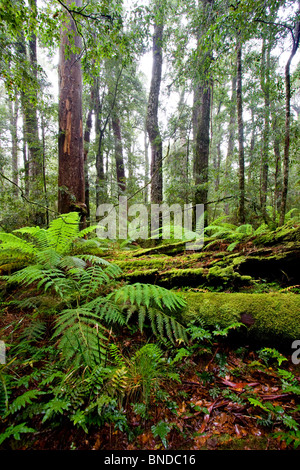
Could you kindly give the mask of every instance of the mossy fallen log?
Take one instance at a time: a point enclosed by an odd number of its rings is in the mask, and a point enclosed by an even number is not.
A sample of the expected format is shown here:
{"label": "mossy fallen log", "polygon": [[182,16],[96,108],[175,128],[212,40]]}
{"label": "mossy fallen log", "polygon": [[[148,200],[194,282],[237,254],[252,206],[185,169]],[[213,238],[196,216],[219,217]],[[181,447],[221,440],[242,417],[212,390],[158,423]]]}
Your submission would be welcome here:
{"label": "mossy fallen log", "polygon": [[284,293],[251,294],[241,293],[204,293],[191,292],[182,294],[187,302],[187,306],[182,313],[182,321],[186,324],[197,319],[201,319],[207,327],[216,327],[216,325],[224,328],[236,322],[242,322],[245,326],[239,332],[243,338],[263,343],[270,342],[279,343],[283,345],[290,345],[295,340],[300,339],[300,296],[296,294]]}

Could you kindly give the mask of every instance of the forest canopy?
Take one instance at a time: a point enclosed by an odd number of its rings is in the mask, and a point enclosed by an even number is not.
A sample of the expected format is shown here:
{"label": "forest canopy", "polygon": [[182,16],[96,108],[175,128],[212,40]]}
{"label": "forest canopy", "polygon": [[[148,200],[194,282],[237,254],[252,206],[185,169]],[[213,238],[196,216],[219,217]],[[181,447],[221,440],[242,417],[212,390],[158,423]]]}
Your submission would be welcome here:
{"label": "forest canopy", "polygon": [[46,225],[53,218],[74,209],[82,212],[87,224],[95,222],[97,207],[104,203],[117,204],[119,195],[130,197],[131,203],[204,204],[206,224],[223,215],[230,222],[240,224],[250,223],[256,228],[263,223],[273,227],[280,225],[299,208],[299,4],[293,1],[245,2],[191,1],[187,2],[160,0],[154,2],[57,1],[3,1],[0,6],[1,38],[1,156],[1,227],[5,230],[28,224]]}

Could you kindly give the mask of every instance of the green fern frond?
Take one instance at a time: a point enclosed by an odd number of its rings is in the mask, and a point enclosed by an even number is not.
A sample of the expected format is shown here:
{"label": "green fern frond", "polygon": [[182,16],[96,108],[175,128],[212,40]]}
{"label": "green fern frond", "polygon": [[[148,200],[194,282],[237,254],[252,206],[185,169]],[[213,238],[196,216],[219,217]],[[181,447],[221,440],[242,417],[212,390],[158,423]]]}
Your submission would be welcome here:
{"label": "green fern frond", "polygon": [[63,399],[56,397],[46,403],[44,408],[45,412],[45,414],[42,421],[43,423],[47,420],[58,414],[62,414],[66,411],[71,407],[71,401],[67,399]]}
{"label": "green fern frond", "polygon": [[65,295],[70,291],[71,287],[70,282],[66,278],[63,272],[57,269],[43,269],[37,265],[28,266],[16,272],[9,276],[4,276],[4,278],[9,284],[13,283],[22,284],[28,286],[36,283],[37,290],[42,288],[45,292],[52,287],[61,298]]}
{"label": "green fern frond", "polygon": [[28,405],[32,404],[32,401],[36,399],[38,397],[45,394],[45,392],[38,390],[28,390],[21,395],[16,398],[10,405],[8,410],[8,414],[13,414],[20,410],[20,409],[25,407]]}
{"label": "green fern frond", "polygon": [[179,295],[160,286],[136,283],[132,284],[126,285],[118,289],[115,295],[114,293],[116,302],[121,302],[124,306],[128,301],[132,304],[148,306],[153,305],[162,309],[166,308],[170,310],[176,310],[185,306],[186,302]]}
{"label": "green fern frond", "polygon": [[110,344],[109,347],[109,353],[115,365],[120,368],[125,366],[126,363],[123,357],[120,352],[119,347],[114,344]]}
{"label": "green fern frond", "polygon": [[7,439],[12,437],[17,440],[21,439],[20,438],[20,434],[23,433],[32,433],[36,431],[34,429],[27,426],[26,423],[21,423],[21,424],[9,426],[0,436],[0,445]]}
{"label": "green fern frond", "polygon": [[98,297],[86,305],[94,311],[99,320],[101,320],[109,324],[115,324],[124,325],[126,322],[125,316],[123,310],[114,302],[106,297]]}
{"label": "green fern frond", "polygon": [[28,241],[22,239],[11,233],[0,232],[0,255],[3,250],[9,251],[13,255],[18,256],[18,254],[22,255],[27,254],[25,255],[36,256],[36,248],[34,244]]}
{"label": "green fern frond", "polygon": [[101,363],[106,354],[107,339],[105,328],[100,324],[98,315],[93,312],[88,305],[72,309],[67,309],[62,312],[56,322],[55,331],[53,337],[59,339],[59,346],[66,361],[76,357],[76,362],[82,361],[88,364],[96,363],[97,364]]}
{"label": "green fern frond", "polygon": [[49,224],[49,228],[47,229],[48,241],[49,245],[53,248],[59,253],[65,253],[70,249],[70,245],[79,234],[79,230],[80,214],[76,212],[72,212],[67,214],[64,214],[55,219]]}
{"label": "green fern frond", "polygon": [[113,397],[117,395],[122,397],[124,395],[127,388],[128,382],[127,369],[125,365],[120,367],[113,370],[107,382],[105,387],[105,391],[111,396]]}

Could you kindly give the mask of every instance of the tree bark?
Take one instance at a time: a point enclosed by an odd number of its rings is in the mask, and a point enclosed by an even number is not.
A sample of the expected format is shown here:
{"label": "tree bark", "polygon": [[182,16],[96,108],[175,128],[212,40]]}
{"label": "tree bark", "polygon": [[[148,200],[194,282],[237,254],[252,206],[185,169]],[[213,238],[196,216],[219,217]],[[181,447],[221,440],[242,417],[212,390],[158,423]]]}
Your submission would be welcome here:
{"label": "tree bark", "polygon": [[123,153],[123,149],[121,131],[121,127],[120,120],[115,111],[112,114],[112,127],[114,136],[115,148],[115,153],[116,171],[119,194],[122,194],[126,189],[126,182],[124,162]]}
{"label": "tree bark", "polygon": [[244,157],[244,132],[243,113],[242,90],[242,48],[241,43],[238,37],[237,44],[237,108],[238,130],[239,156],[239,198],[238,215],[238,219],[239,223],[244,224],[245,222],[245,180]]}
{"label": "tree bark", "polygon": [[[69,17],[66,23],[66,29],[62,29],[61,34],[61,40],[59,64],[59,133],[58,146],[59,150],[58,203],[58,211],[61,213],[67,213],[71,211],[79,211],[83,219],[86,211],[85,200],[84,165],[83,140],[82,117],[82,74],[79,54],[72,51],[66,57],[66,52],[70,46],[69,37],[70,32],[74,38],[74,45],[80,51],[82,45],[80,37],[73,19]],[[76,0],[76,6],[82,6],[82,0]],[[72,0],[67,0],[67,5],[71,5]]]}
{"label": "tree bark", "polygon": [[[236,85],[237,81],[236,70],[235,66],[232,73],[231,86],[231,95],[229,115],[229,132],[227,150],[225,165],[225,179],[226,187],[228,187],[229,183],[228,179],[230,174],[231,166],[234,152],[235,142],[235,136],[236,130],[235,132],[236,116]],[[229,205],[227,202],[224,209],[226,215],[229,215]],[[225,192],[225,197],[228,196],[228,188]]]}
{"label": "tree bark", "polygon": [[211,20],[210,16],[213,0],[202,0],[202,20],[197,36],[198,46],[197,71],[194,85],[193,106],[193,127],[194,149],[194,163],[193,167],[195,188],[194,205],[200,204],[204,204],[205,215],[204,218],[204,225],[207,225],[207,206],[206,206],[208,195],[208,170],[210,143],[211,100],[211,90],[212,86],[211,79],[208,78],[211,59],[210,51],[205,51],[200,41],[204,35]]}
{"label": "tree bark", "polygon": [[19,191],[17,187],[18,185],[18,137],[17,132],[18,112],[19,110],[18,99],[17,96],[14,102],[10,100],[9,102],[10,122],[10,130],[12,145],[12,180],[15,184],[13,191],[14,191],[14,196],[18,198]]}
{"label": "tree bark", "polygon": [[86,216],[86,223],[89,224],[90,214],[90,208],[89,185],[88,161],[88,156],[90,141],[90,137],[92,126],[92,115],[94,107],[95,93],[95,88],[93,85],[91,88],[89,105],[88,106],[86,121],[84,135],[84,164],[85,186],[85,194]]}
{"label": "tree bark", "polygon": [[280,205],[280,193],[281,195],[280,186],[281,165],[280,142],[280,132],[278,124],[278,119],[275,115],[272,120],[273,124],[274,143],[273,144],[275,160],[275,164],[274,187],[274,192],[273,215],[273,221],[276,222],[276,214]]}
{"label": "tree bark", "polygon": [[262,73],[261,80],[261,86],[264,97],[264,122],[263,137],[261,159],[261,174],[260,197],[260,203],[264,222],[267,223],[267,216],[266,209],[268,185],[269,157],[269,145],[270,123],[270,58],[271,48],[270,41],[267,45],[264,38],[262,49],[262,62],[261,69]]}
{"label": "tree bark", "polygon": [[148,102],[146,125],[151,148],[151,165],[150,169],[151,183],[151,203],[159,204],[162,202],[163,192],[162,163],[162,141],[158,121],[158,114],[159,98],[162,70],[162,50],[163,32],[164,26],[162,17],[154,24],[153,47],[153,55],[152,76]]}

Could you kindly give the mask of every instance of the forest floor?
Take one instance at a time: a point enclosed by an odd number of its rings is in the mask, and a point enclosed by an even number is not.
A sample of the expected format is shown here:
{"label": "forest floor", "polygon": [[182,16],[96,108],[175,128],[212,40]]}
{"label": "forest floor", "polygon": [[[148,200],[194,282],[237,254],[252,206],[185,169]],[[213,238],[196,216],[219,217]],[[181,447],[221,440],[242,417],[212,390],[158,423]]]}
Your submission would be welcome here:
{"label": "forest floor", "polygon": [[[137,397],[129,396],[120,408],[120,412],[101,426],[91,426],[88,433],[72,425],[66,416],[62,416],[51,423],[42,423],[42,415],[37,415],[31,419],[30,424],[36,431],[32,434],[23,435],[21,440],[7,440],[0,446],[1,450],[114,450],[118,451],[155,450],[294,450],[299,443],[299,434],[293,429],[293,423],[299,423],[299,406],[300,366],[293,364],[290,357],[283,355],[276,350],[265,351],[252,349],[249,345],[234,344],[228,338],[217,342],[202,342],[202,346],[179,361],[176,366],[177,380],[162,379],[152,396],[148,408],[144,407]],[[130,350],[148,341],[147,337],[137,332],[133,336],[130,331],[125,331],[118,339],[124,350]],[[11,322],[12,318],[9,314],[7,319]]]}
{"label": "forest floor", "polygon": [[[165,376],[159,377],[148,404],[137,395],[131,394],[127,395],[108,419],[99,426],[90,425],[88,433],[71,423],[66,413],[57,416],[53,422],[43,422],[43,415],[38,414],[29,420],[35,432],[22,435],[21,439],[5,439],[0,449],[31,450],[194,450],[294,450],[300,443],[300,402],[299,398],[300,382],[300,366],[292,362],[290,351],[258,346],[240,341],[237,337],[210,336],[185,349],[176,348],[179,355],[175,365],[176,378],[171,380]],[[299,240],[279,240],[269,245],[258,246],[250,242],[238,246],[231,254],[226,249],[228,242],[217,243],[213,251],[187,254],[177,246],[168,248],[174,253],[161,253],[155,248],[127,252],[116,251],[107,257],[116,262],[125,270],[125,278],[133,282],[153,282],[153,275],[156,282],[181,291],[220,292],[281,292],[285,290],[298,294]],[[144,333],[125,328],[118,334],[118,344],[124,354],[146,344],[151,338]],[[16,324],[20,320],[18,312],[8,307],[0,318],[0,331],[7,333],[12,324]],[[28,363],[25,368],[19,369],[20,379],[32,370]],[[0,437],[6,425],[0,422]],[[192,274],[192,269],[196,270],[196,278]],[[214,269],[208,277],[210,268]]]}

